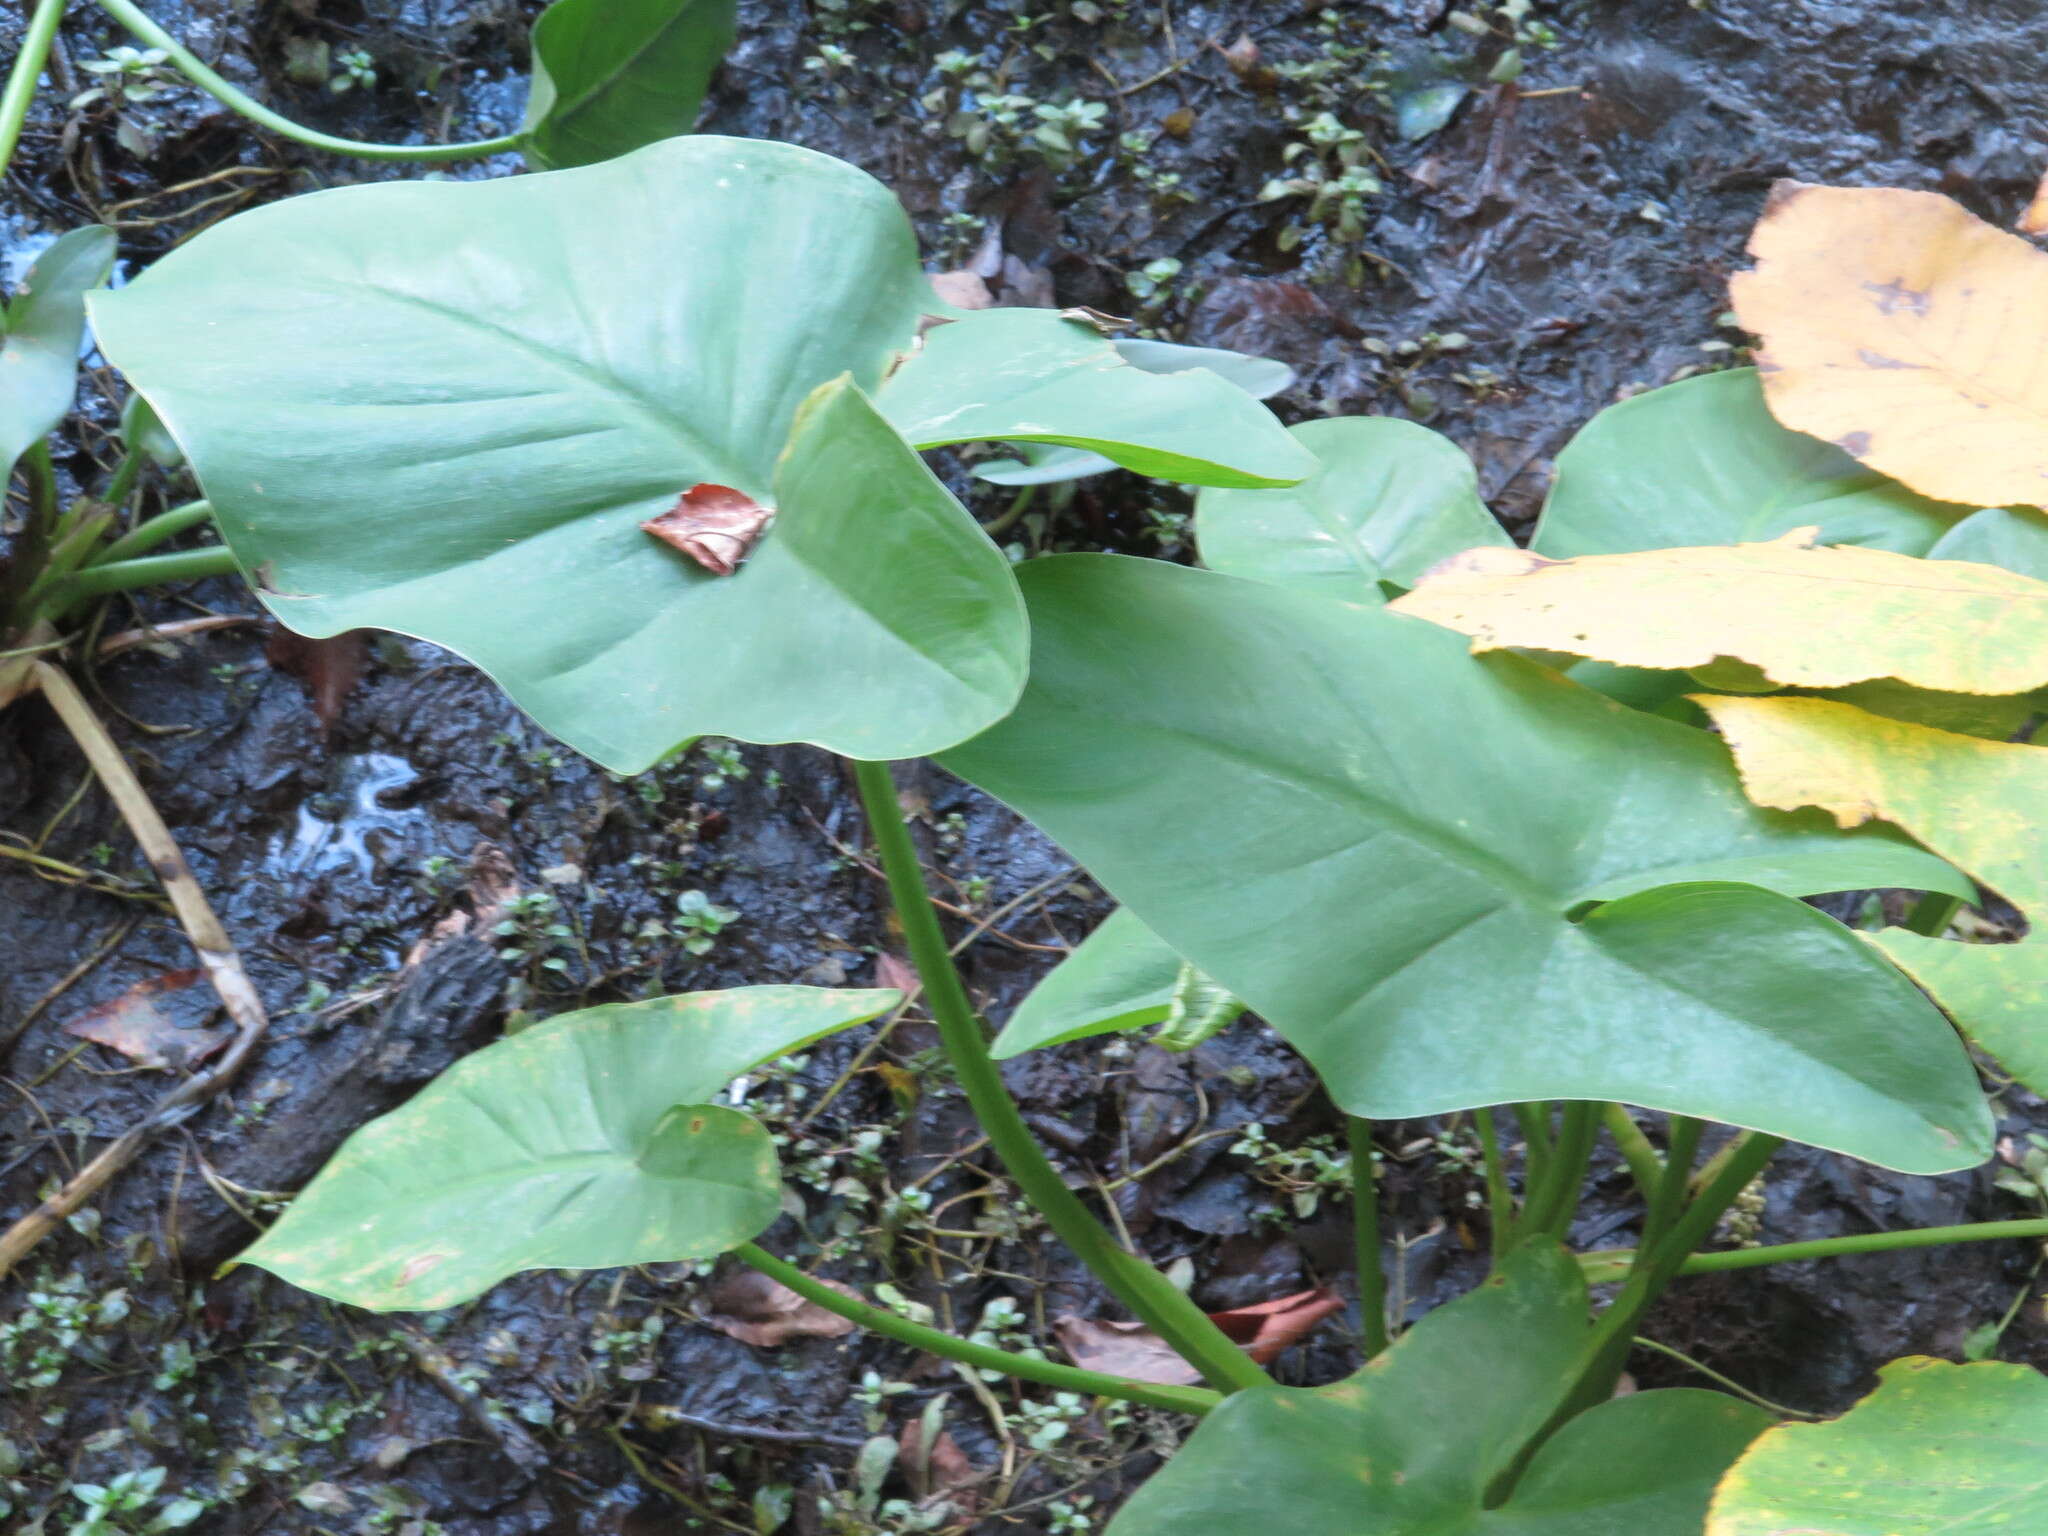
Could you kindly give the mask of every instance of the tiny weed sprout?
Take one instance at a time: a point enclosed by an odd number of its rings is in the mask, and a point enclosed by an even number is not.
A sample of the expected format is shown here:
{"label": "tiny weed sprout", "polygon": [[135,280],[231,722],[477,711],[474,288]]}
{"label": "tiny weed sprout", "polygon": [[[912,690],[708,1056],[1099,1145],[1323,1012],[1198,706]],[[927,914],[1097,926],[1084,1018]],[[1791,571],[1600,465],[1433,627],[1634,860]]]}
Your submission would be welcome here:
{"label": "tiny weed sprout", "polygon": [[[1378,416],[1282,423],[1261,403],[1293,380],[1283,363],[1113,332],[1093,310],[957,307],[940,296],[895,194],[852,164],[794,145],[689,132],[735,23],[730,0],[556,0],[533,25],[531,106],[518,132],[469,144],[361,145],[287,123],[218,76],[128,0],[97,0],[139,42],[92,60],[73,107],[125,111],[188,82],[308,147],[397,161],[523,155],[520,175],[383,181],[290,197],[214,223],[114,290],[112,228],[63,235],[0,312],[0,465],[20,472],[19,543],[0,584],[0,706],[37,692],[74,736],[156,869],[233,1026],[151,1114],[148,1133],[184,1124],[249,1058],[268,1019],[206,897],[71,672],[105,595],[167,580],[240,575],[269,615],[312,641],[377,629],[436,643],[483,670],[560,748],[500,738],[538,783],[559,785],[581,752],[648,836],[711,838],[729,803],[782,787],[758,746],[836,753],[865,818],[832,846],[887,885],[892,948],[778,980],[529,1016],[360,1129],[291,1197],[247,1189],[245,1264],[351,1308],[398,1314],[464,1306],[516,1273],[739,1263],[779,1322],[656,1308],[615,1289],[589,1346],[594,1381],[648,1383],[675,1316],[778,1343],[868,1330],[947,1361],[1006,1449],[1062,1474],[1042,1528],[1123,1536],[1254,1530],[1273,1536],[1898,1536],[2048,1529],[2048,1378],[1995,1357],[2021,1304],[1970,1333],[1960,1362],[1904,1357],[1841,1418],[1798,1423],[1745,1390],[1624,1386],[1641,1320],[1690,1275],[1944,1242],[2048,1242],[2048,1140],[2000,1131],[1982,1075],[2048,1095],[2048,938],[1959,921],[1968,907],[2048,913],[2048,526],[2047,255],[1931,194],[1782,185],[1766,204],[1731,302],[1760,365],[1699,375],[1611,406],[1571,439],[1526,549],[1494,518],[1467,455],[1422,425]],[[1351,1228],[1361,1370],[1314,1386],[1282,1385],[1267,1367],[1347,1303],[1330,1287],[1210,1314],[1190,1296],[1196,1265],[1147,1259],[1111,1184],[1061,1173],[998,1064],[1076,1042],[1167,1062],[1266,1028],[1335,1105],[1327,1136],[1243,1116],[1200,1137],[1240,1190],[1242,1226]],[[892,762],[925,757],[1040,828],[1118,904],[989,1033],[953,954],[1003,915],[992,875],[969,869],[935,900]],[[941,1392],[864,1370],[848,1473],[823,1492],[699,1471],[759,1532],[962,1530],[976,1517]],[[1357,282],[1383,167],[1331,82],[1356,68],[1417,137],[1443,125],[1470,84],[1396,74],[1331,10],[1321,58],[1282,74],[1306,96],[1259,200],[1286,205],[1280,248],[1314,240]],[[1985,1168],[2021,1218],[1770,1244],[1767,1168],[1789,1141],[1915,1177]],[[965,1311],[817,1277],[847,1255],[1025,1233],[1061,1241],[1127,1317],[1046,1321],[1027,1295]],[[1011,167],[1148,151],[1103,101],[1032,99],[982,56],[950,51],[921,84],[932,132]],[[1198,489],[1192,517],[1154,505],[1153,543],[1201,561],[1071,552],[1026,559],[1004,532],[1113,468]],[[634,934],[710,979],[753,968],[772,908],[665,853]],[[23,1392],[50,1393],[130,1314],[130,1294],[43,1273],[0,1329],[0,1367]],[[497,890],[478,933],[521,995],[592,964],[577,862]],[[1419,1159],[1486,1277],[1420,1317],[1381,1252],[1382,1176]],[[50,1503],[35,1530],[133,1534],[200,1527],[210,1509],[151,1460]],[[963,1100],[1006,1178],[968,1206],[883,1161],[884,1144],[938,1098]],[[66,502],[45,441],[72,408],[86,326],[127,385],[114,468]],[[881,1065],[874,1122],[828,1137],[812,1047],[915,1010],[937,1033]],[[61,1224],[92,1242],[115,1161],[92,1160],[0,1238],[0,1275]],[[1170,1457],[1119,1509],[1096,1502],[1082,1449],[1098,1424],[1140,1425]],[[1451,11],[1502,90],[1555,34],[1515,0]],[[1626,1246],[1581,1252],[1574,1227],[1603,1136],[1633,1191]],[[548,1426],[559,1404],[484,1396],[480,1366],[437,1377],[476,1424]],[[0,107],[4,166],[62,6],[42,0]],[[804,71],[854,89],[862,6],[840,5]],[[1120,279],[1150,326],[1191,274],[1160,255]],[[297,1445],[340,1441],[368,1401],[281,1412]],[[392,91],[356,46],[317,61],[330,96]],[[400,862],[395,883],[444,905],[457,875],[442,854]],[[154,1354],[157,1388],[188,1397],[201,1357],[179,1339]],[[985,524],[954,493],[968,473],[1018,494]],[[308,1479],[290,1495],[306,1518],[341,1518],[349,1495]],[[293,979],[307,1039],[334,1004],[326,983]],[[1385,351],[1455,356],[1470,340],[1447,328]],[[1012,454],[938,467],[928,451],[993,443]],[[0,1511],[27,1486],[0,1440]],[[1250,40],[1224,55],[1243,79],[1264,69]],[[394,1503],[361,1528],[426,1528]],[[1121,6],[1074,3],[1060,15],[1103,25]],[[942,853],[964,842],[966,820],[933,818]],[[360,1346],[431,1349],[410,1331]]]}

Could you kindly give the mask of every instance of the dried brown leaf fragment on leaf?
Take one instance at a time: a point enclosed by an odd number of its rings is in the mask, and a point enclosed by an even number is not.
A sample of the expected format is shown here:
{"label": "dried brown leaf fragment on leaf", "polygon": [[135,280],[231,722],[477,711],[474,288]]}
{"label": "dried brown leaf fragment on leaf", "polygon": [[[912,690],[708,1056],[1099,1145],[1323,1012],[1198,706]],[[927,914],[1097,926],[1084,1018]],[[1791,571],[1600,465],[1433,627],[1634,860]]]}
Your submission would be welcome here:
{"label": "dried brown leaf fragment on leaf", "polygon": [[705,481],[684,491],[671,509],[641,523],[641,529],[684,554],[713,575],[730,576],[737,571],[774,516],[775,509],[761,504],[743,491]]}
{"label": "dried brown leaf fragment on leaf", "polygon": [[202,987],[206,974],[197,967],[168,972],[133,985],[112,1000],[84,1011],[65,1024],[66,1033],[113,1049],[144,1068],[184,1069],[219,1050],[234,1035],[232,1029],[196,1027],[214,1011],[210,990],[188,999],[182,996]]}
{"label": "dried brown leaf fragment on leaf", "polygon": [[2048,380],[2035,365],[2048,342],[2048,253],[1980,219],[1940,194],[1887,188],[1847,189],[1780,181],[1771,194],[1748,244],[1756,266],[1731,278],[1731,300],[1740,324],[1763,339],[1757,358],[1768,404],[1781,423],[1834,443],[1865,463],[1930,497],[1977,506],[2048,505]]}
{"label": "dried brown leaf fragment on leaf", "polygon": [[[1077,1366],[1134,1380],[1169,1385],[1196,1385],[1203,1377],[1141,1322],[1096,1320],[1066,1314],[1052,1324],[1055,1336]],[[1209,1314],[1210,1319],[1257,1364],[1269,1364],[1285,1350],[1303,1339],[1321,1322],[1345,1306],[1342,1297],[1331,1287],[1320,1287],[1252,1305]]]}
{"label": "dried brown leaf fragment on leaf", "polygon": [[[856,1324],[808,1301],[771,1278],[752,1270],[735,1270],[718,1283],[708,1298],[711,1309],[703,1315],[702,1322],[747,1345],[771,1349],[797,1337],[838,1338],[854,1331]],[[838,1281],[824,1279],[821,1283],[858,1301],[858,1291]]]}

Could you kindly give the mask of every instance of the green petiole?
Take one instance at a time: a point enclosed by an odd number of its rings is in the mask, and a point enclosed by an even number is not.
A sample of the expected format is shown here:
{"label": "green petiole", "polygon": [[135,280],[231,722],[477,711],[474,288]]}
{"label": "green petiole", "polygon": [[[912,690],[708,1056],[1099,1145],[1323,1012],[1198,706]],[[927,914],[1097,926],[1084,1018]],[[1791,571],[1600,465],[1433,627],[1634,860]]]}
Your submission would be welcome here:
{"label": "green petiole", "polygon": [[949,1360],[1085,1395],[1110,1397],[1151,1407],[1201,1416],[1223,1402],[1222,1394],[1201,1388],[1160,1385],[1085,1370],[982,1345],[935,1330],[849,1297],[749,1242],[733,1250],[735,1256],[823,1309],[871,1330]]}
{"label": "green petiole", "polygon": [[[489,139],[441,145],[390,145],[345,139],[306,128],[269,109],[229,83],[128,0],[97,0],[101,8],[139,39],[160,50],[177,69],[200,88],[237,113],[293,141],[311,147],[363,159],[400,162],[430,162],[480,158],[518,149],[523,137],[517,133]],[[46,7],[57,7],[57,0],[45,0]]]}
{"label": "green petiole", "polygon": [[1027,1198],[1059,1236],[1127,1308],[1215,1385],[1231,1390],[1271,1384],[1271,1379],[1169,1280],[1146,1261],[1121,1247],[1061,1178],[1036,1143],[1001,1078],[935,915],[887,763],[853,760],[855,779],[904,936],[949,1060],[989,1142]]}

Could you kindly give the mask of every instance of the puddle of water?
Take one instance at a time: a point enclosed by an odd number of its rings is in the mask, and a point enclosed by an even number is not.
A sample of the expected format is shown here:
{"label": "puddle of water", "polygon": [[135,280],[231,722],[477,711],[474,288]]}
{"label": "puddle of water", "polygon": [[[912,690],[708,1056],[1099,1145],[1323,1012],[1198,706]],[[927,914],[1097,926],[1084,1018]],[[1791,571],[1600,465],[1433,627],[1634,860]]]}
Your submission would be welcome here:
{"label": "puddle of water", "polygon": [[[374,875],[381,855],[386,862],[431,828],[431,817],[421,807],[393,808],[384,797],[417,781],[419,775],[406,760],[388,753],[345,754],[337,763],[334,790],[300,805],[292,831],[275,834],[266,850],[264,865],[269,873],[301,875],[348,869],[364,875]],[[323,818],[312,805],[339,815]]]}

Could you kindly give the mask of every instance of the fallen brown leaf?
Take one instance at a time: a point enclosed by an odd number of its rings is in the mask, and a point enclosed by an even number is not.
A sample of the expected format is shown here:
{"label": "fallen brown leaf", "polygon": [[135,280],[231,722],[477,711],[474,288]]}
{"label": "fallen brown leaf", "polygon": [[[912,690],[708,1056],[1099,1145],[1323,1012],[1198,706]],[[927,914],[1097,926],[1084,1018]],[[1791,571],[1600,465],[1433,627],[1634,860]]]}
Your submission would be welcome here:
{"label": "fallen brown leaf", "polygon": [[923,1430],[922,1421],[914,1419],[906,1423],[899,1438],[899,1466],[903,1469],[915,1495],[921,1502],[943,1496],[963,1520],[972,1516],[978,1503],[970,1491],[990,1475],[974,1466],[949,1433],[941,1430],[934,1439],[928,1456],[922,1452]]}
{"label": "fallen brown leaf", "polygon": [[[233,1035],[233,1029],[188,1027],[172,1012],[159,1003],[203,985],[204,971],[194,968],[165,973],[133,985],[112,1000],[84,1011],[63,1026],[69,1034],[114,1049],[145,1068],[184,1069],[219,1050]],[[212,1013],[210,990],[202,1002],[179,1010],[193,1021]]]}
{"label": "fallen brown leaf", "polygon": [[1077,1366],[1133,1380],[1170,1385],[1198,1385],[1202,1376],[1143,1324],[1136,1321],[1087,1319],[1069,1314],[1054,1319],[1052,1333]]}
{"label": "fallen brown leaf", "polygon": [[1260,1365],[1270,1364],[1286,1349],[1304,1338],[1324,1319],[1344,1308],[1343,1298],[1332,1288],[1325,1286],[1241,1308],[1210,1314],[1210,1319]]}
{"label": "fallen brown leaf", "polygon": [[[1093,1320],[1066,1314],[1053,1322],[1054,1335],[1078,1366],[1136,1380],[1168,1385],[1199,1385],[1203,1377],[1141,1322]],[[1258,1364],[1269,1364],[1286,1349],[1304,1338],[1324,1319],[1343,1308],[1343,1298],[1331,1287],[1321,1287],[1245,1307],[1209,1314],[1211,1320]]]}
{"label": "fallen brown leaf", "polygon": [[706,482],[694,485],[680,495],[673,508],[641,523],[641,529],[686,555],[715,576],[734,575],[774,516],[774,509],[761,504],[738,489]]}
{"label": "fallen brown leaf", "polygon": [[354,629],[326,638],[310,638],[280,627],[272,633],[266,645],[266,658],[273,667],[296,677],[307,687],[315,713],[325,731],[331,732],[346,698],[360,680],[368,659],[368,632]]}
{"label": "fallen brown leaf", "polygon": [[[709,1298],[712,1310],[703,1315],[702,1322],[747,1345],[770,1349],[798,1337],[840,1337],[854,1331],[856,1324],[808,1301],[770,1277],[751,1270],[735,1270],[715,1287]],[[827,1279],[820,1282],[854,1299],[861,1299],[852,1287]]]}

